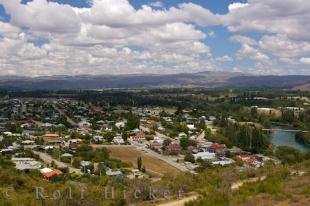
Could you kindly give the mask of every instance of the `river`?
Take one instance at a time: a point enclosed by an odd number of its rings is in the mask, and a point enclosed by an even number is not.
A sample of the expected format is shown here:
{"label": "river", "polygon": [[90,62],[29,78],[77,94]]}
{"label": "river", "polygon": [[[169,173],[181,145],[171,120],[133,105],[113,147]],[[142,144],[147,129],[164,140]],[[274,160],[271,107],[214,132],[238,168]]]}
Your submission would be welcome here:
{"label": "river", "polygon": [[[296,141],[295,140],[295,136],[296,132],[286,131],[272,131],[271,134],[271,143],[276,146],[289,146],[297,149],[301,151],[310,151],[310,147],[307,146]],[[275,129],[285,129],[284,127],[278,126],[273,126],[270,128]]]}

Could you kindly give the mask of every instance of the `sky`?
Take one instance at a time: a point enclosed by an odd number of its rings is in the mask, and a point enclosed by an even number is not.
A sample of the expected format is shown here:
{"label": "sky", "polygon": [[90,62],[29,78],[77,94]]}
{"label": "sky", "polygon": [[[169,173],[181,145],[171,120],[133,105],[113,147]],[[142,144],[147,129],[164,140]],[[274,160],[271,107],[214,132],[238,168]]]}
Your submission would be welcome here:
{"label": "sky", "polygon": [[159,74],[190,73],[208,71],[242,72],[250,74],[267,75],[310,75],[310,0],[174,0],[0,0],[0,75],[45,76],[53,75],[114,74],[131,74],[148,73]]}

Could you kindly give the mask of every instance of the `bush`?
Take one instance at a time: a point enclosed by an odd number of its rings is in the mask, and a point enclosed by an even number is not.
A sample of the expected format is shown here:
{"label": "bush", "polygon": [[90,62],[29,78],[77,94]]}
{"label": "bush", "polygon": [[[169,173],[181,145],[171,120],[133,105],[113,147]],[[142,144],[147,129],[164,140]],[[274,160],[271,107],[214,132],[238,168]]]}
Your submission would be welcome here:
{"label": "bush", "polygon": [[287,164],[293,164],[299,162],[301,162],[303,159],[303,155],[299,150],[286,146],[280,146],[276,148],[275,154],[277,158],[281,160],[282,163]]}
{"label": "bush", "polygon": [[193,155],[189,153],[187,153],[184,158],[184,161],[188,162],[195,163],[195,159]]}

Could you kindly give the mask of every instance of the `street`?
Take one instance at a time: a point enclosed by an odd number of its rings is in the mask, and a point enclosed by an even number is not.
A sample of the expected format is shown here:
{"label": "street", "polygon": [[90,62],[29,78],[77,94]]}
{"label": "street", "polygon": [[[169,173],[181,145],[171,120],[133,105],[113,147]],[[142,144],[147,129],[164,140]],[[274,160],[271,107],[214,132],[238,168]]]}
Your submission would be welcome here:
{"label": "street", "polygon": [[74,167],[69,166],[66,164],[60,161],[55,159],[49,155],[45,153],[36,151],[32,151],[35,152],[33,153],[39,155],[40,159],[46,163],[51,164],[51,163],[53,160],[58,167],[64,167],[62,168],[68,167],[70,173],[83,174],[80,169],[72,168]]}

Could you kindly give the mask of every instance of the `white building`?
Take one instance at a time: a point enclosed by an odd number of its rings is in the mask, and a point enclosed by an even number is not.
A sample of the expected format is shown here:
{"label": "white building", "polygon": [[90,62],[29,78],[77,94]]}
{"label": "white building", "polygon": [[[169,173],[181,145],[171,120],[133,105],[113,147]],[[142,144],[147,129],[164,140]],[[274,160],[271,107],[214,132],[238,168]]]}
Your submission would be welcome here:
{"label": "white building", "polygon": [[126,121],[119,121],[121,122],[116,122],[115,125],[118,129],[124,128],[126,124]]}
{"label": "white building", "polygon": [[14,167],[18,170],[29,170],[40,169],[41,167],[41,163],[37,161],[32,158],[12,158],[12,160],[15,164],[16,166]]}
{"label": "white building", "polygon": [[207,160],[211,160],[215,159],[216,155],[215,157],[215,153],[205,152],[198,152],[200,153],[194,154],[193,155],[196,161],[198,159]]}
{"label": "white building", "polygon": [[212,165],[219,165],[223,166],[231,164],[235,162],[233,159],[227,158],[223,158],[219,160],[217,160],[212,162]]}
{"label": "white building", "polygon": [[193,124],[187,124],[188,129],[191,130],[196,130],[195,125]]}
{"label": "white building", "polygon": [[125,144],[125,142],[123,138],[121,137],[123,136],[115,136],[112,141],[114,144],[118,145]]}
{"label": "white building", "polygon": [[100,142],[104,140],[104,137],[103,136],[95,135],[97,136],[93,136],[93,140],[97,142]]}

